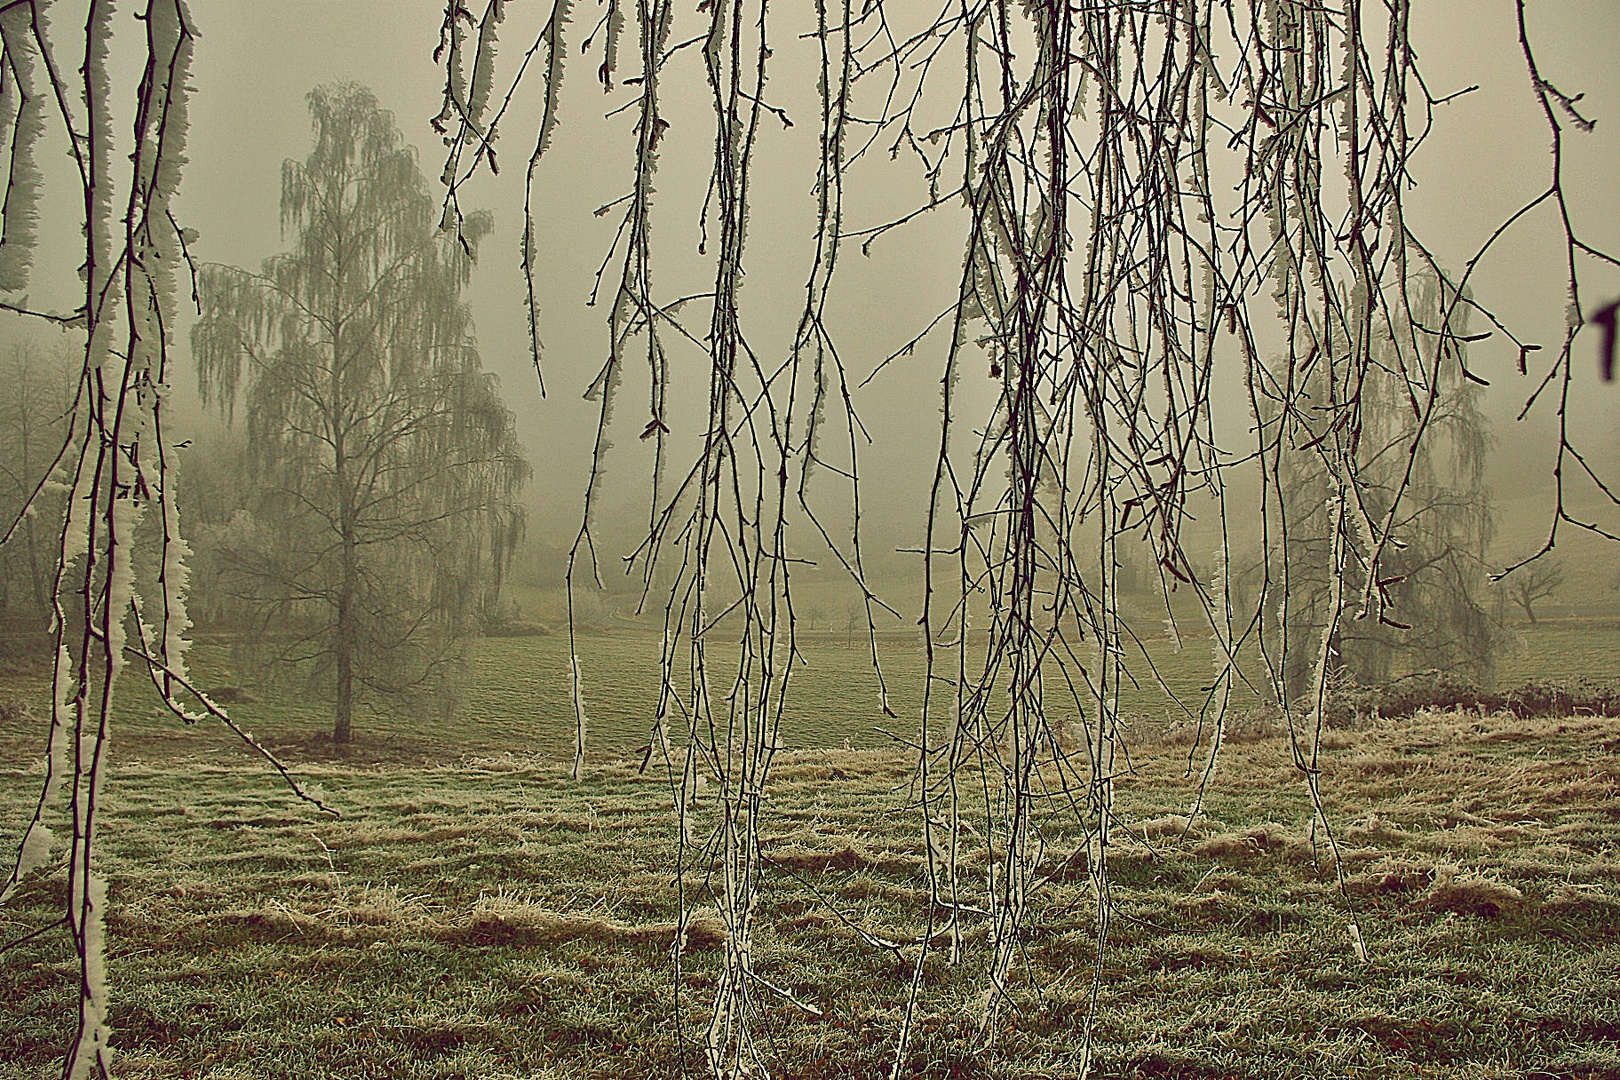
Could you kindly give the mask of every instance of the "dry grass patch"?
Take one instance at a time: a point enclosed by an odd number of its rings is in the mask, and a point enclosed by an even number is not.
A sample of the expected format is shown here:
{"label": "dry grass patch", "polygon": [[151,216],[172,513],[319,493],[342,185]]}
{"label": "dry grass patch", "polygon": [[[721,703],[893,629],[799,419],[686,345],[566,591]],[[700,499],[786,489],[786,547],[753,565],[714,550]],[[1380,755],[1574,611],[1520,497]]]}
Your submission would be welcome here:
{"label": "dry grass patch", "polygon": [[726,930],[713,910],[692,913],[685,922],[671,921],[637,924],[625,924],[597,916],[560,913],[498,894],[481,898],[471,911],[437,933],[441,940],[456,944],[495,945],[556,944],[577,940],[603,945],[652,945],[668,951],[679,934],[682,951],[703,951],[717,949],[726,942]]}
{"label": "dry grass patch", "polygon": [[1273,856],[1295,860],[1310,860],[1318,855],[1318,848],[1304,835],[1285,825],[1275,822],[1265,822],[1238,833],[1223,833],[1197,844],[1194,850],[1199,855],[1209,858],[1242,858],[1261,855]]}
{"label": "dry grass patch", "polygon": [[770,865],[790,871],[819,874],[828,871],[851,872],[874,869],[905,872],[915,869],[923,863],[918,856],[899,854],[885,850],[873,852],[852,844],[845,844],[830,850],[823,848],[810,848],[795,843],[779,847],[764,847],[763,853]]}
{"label": "dry grass patch", "polygon": [[1383,856],[1366,870],[1346,876],[1345,886],[1350,895],[1359,897],[1405,895],[1428,891],[1435,878],[1435,868],[1432,863],[1401,857]]}
{"label": "dry grass patch", "polygon": [[1181,841],[1203,833],[1208,829],[1207,822],[1181,814],[1169,814],[1138,822],[1126,824],[1123,829],[1130,838],[1147,844],[1159,840]]}

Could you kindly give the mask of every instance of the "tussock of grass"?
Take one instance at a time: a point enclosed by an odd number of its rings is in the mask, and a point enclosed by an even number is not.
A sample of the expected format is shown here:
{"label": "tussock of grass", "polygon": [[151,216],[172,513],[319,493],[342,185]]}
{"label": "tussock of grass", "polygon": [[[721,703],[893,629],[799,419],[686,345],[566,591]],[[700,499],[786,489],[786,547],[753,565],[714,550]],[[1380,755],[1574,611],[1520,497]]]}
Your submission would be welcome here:
{"label": "tussock of grass", "polygon": [[1264,822],[1241,833],[1225,833],[1199,843],[1195,849],[1197,854],[1211,858],[1240,858],[1265,855],[1301,860],[1310,860],[1317,852],[1308,839],[1286,826],[1276,822]]}
{"label": "tussock of grass", "polygon": [[1579,886],[1571,884],[1558,884],[1540,910],[1543,914],[1555,919],[1566,918],[1597,921],[1611,927],[1620,926],[1620,897],[1605,894],[1599,886]]}
{"label": "tussock of grass", "polygon": [[1201,833],[1206,829],[1205,823],[1198,819],[1179,814],[1170,814],[1127,825],[1125,831],[1131,838],[1146,842],[1169,839],[1178,840]]}
{"label": "tussock of grass", "polygon": [[917,856],[897,854],[889,851],[870,852],[855,845],[845,844],[834,849],[809,848],[796,843],[781,847],[767,847],[764,853],[771,865],[782,869],[811,873],[822,873],[830,870],[850,872],[873,869],[891,871],[916,869],[922,862]]}
{"label": "tussock of grass", "polygon": [[1432,863],[1396,857],[1379,858],[1368,870],[1347,875],[1344,886],[1352,897],[1403,895],[1427,891],[1435,879],[1435,868]]}
{"label": "tussock of grass", "polygon": [[[336,903],[293,906],[283,900],[271,900],[256,908],[224,907],[186,920],[177,930],[186,939],[277,939],[291,937],[314,942],[376,941],[400,935],[464,945],[556,944],[578,939],[603,944],[651,944],[667,951],[682,928],[674,921],[628,924],[588,914],[562,913],[500,895],[482,896],[468,910],[456,912],[428,903],[426,897],[402,897],[394,890],[369,884],[340,897]],[[725,942],[725,929],[713,911],[693,913],[684,927],[683,948],[689,951],[715,949]],[[162,924],[136,907],[115,912],[111,922],[123,932],[159,932]]]}
{"label": "tussock of grass", "polygon": [[1525,893],[1510,885],[1476,876],[1459,877],[1456,867],[1439,867],[1436,872],[1433,884],[1424,898],[1425,905],[1432,910],[1479,916],[1492,919],[1519,912],[1525,905]]}
{"label": "tussock of grass", "polygon": [[1393,827],[1376,813],[1370,813],[1361,819],[1352,822],[1343,828],[1342,835],[1347,841],[1366,843],[1401,841],[1408,839],[1410,834]]}

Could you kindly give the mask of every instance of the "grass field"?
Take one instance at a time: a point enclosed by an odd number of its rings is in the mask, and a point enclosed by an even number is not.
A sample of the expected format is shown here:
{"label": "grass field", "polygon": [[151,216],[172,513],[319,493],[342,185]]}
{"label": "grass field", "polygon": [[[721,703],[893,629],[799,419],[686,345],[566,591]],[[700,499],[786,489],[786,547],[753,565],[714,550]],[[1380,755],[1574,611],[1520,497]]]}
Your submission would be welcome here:
{"label": "grass field", "polygon": [[[479,642],[474,676],[459,718],[449,724],[361,710],[354,721],[359,741],[345,759],[452,761],[467,753],[516,752],[554,761],[572,760],[574,727],[566,636],[489,638]],[[867,643],[837,634],[814,634],[800,642],[804,665],[795,670],[793,704],[784,722],[783,740],[788,748],[885,748],[915,734],[925,659],[913,636],[895,635],[880,641],[880,657],[895,718],[884,716]],[[657,637],[633,629],[582,639],[583,686],[587,703],[589,756],[598,763],[637,758],[648,741],[657,697]],[[255,699],[230,705],[230,714],[266,743],[295,757],[332,757],[332,747],[321,744],[331,724],[329,706],[309,695],[268,683],[250,670],[234,668],[225,642],[203,638],[194,649],[191,663],[201,686],[244,686]],[[1564,619],[1518,625],[1513,646],[1498,663],[1498,683],[1505,686],[1536,677],[1612,677],[1620,650],[1620,620]],[[1164,638],[1145,642],[1153,667],[1181,699],[1180,705],[1163,692],[1139,651],[1129,658],[1138,686],[1124,693],[1121,709],[1141,735],[1187,718],[1182,706],[1197,710],[1216,669],[1209,640],[1189,638],[1178,648]],[[125,716],[116,737],[126,757],[161,760],[176,755],[236,754],[236,738],[216,726],[183,727],[171,718],[151,693],[131,678],[123,697]],[[37,717],[46,714],[45,682],[39,677],[0,676],[0,694],[28,701]],[[39,752],[38,732],[0,728],[0,757],[21,760]],[[1253,698],[1240,686],[1232,704],[1239,711]]]}
{"label": "grass field", "polygon": [[[570,690],[569,650],[565,635],[484,639],[479,643],[473,679],[459,718],[450,723],[358,711],[354,724],[358,738],[347,759],[451,761],[462,754],[513,751],[557,761],[572,760],[575,722]],[[781,735],[787,747],[880,748],[915,735],[925,661],[913,638],[897,636],[881,641],[881,661],[895,718],[884,715],[870,651],[863,638],[849,644],[843,634],[809,635],[799,646],[805,664],[795,669],[792,700]],[[599,762],[635,757],[648,741],[658,696],[657,637],[635,629],[583,639],[581,651],[590,756]],[[226,643],[204,639],[195,646],[191,664],[202,687],[226,685],[248,689],[252,699],[229,705],[230,714],[267,744],[297,757],[333,752],[319,745],[331,726],[330,705],[297,690],[265,683],[232,666]],[[236,752],[236,739],[217,727],[188,728],[174,722],[148,687],[131,678],[122,698],[125,715],[118,739],[135,758]],[[1207,642],[1194,641],[1178,651],[1155,641],[1154,661],[1169,682],[1196,706],[1199,686],[1212,680],[1213,658]],[[1144,670],[1142,688],[1125,696],[1131,714],[1161,726],[1179,712]],[[37,716],[47,708],[42,679],[0,681],[0,691],[26,699]],[[39,751],[36,734],[0,732],[0,751],[23,756]]]}
{"label": "grass field", "polygon": [[[235,710],[344,811],[336,820],[303,807],[218,731],[179,728],[136,705],[117,736],[104,850],[111,889],[112,1011],[123,1077],[644,1077],[692,1069],[718,950],[713,918],[688,937],[678,1010],[668,957],[675,915],[669,787],[660,769],[637,774],[652,684],[635,676],[647,646],[626,634],[592,642],[600,692],[586,682],[599,751],[581,784],[567,780],[566,655],[552,638],[489,641],[479,662],[503,684],[474,693],[467,723],[415,730],[377,718],[347,757],[322,742],[319,709],[276,698]],[[1191,830],[1174,819],[1193,798],[1185,746],[1138,735],[1116,808],[1127,829],[1110,859],[1114,917],[1097,998],[1100,1077],[1620,1077],[1620,719],[1427,716],[1333,737],[1322,777],[1370,963],[1357,961],[1337,880],[1280,737],[1231,744]],[[916,946],[873,947],[862,934],[902,943],[920,934],[929,917],[916,812],[906,804],[907,759],[871,730],[880,720],[863,653],[827,642],[809,651],[799,736],[834,746],[788,752],[775,768],[765,846],[773,860],[754,957],[761,975],[820,1014],[761,991],[775,1076],[885,1076]],[[932,949],[907,1076],[1070,1076],[1096,964],[1094,909],[1085,872],[1054,858],[1013,990],[1020,1007],[988,1051],[977,1033],[986,951],[983,925],[965,924],[959,963]],[[54,1076],[77,980],[70,947],[58,932],[0,954],[0,1079]],[[37,733],[13,728],[0,746],[0,834],[11,841],[37,779]],[[38,875],[0,916],[0,940],[11,940],[54,918],[62,880]],[[1604,643],[1551,625],[1527,636],[1521,662],[1603,652]],[[1166,666],[1169,677],[1207,678],[1208,660],[1191,646]],[[903,659],[893,662],[896,712],[909,709]],[[1066,854],[1076,837],[1053,822],[1050,849]]]}

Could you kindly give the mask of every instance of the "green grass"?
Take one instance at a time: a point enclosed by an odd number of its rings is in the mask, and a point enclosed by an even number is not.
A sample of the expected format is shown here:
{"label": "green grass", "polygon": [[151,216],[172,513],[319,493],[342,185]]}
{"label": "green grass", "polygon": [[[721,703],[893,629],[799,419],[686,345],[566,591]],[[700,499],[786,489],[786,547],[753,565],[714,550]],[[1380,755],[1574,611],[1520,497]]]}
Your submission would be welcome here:
{"label": "green grass", "polygon": [[[330,706],[300,689],[279,685],[233,665],[227,641],[203,637],[190,659],[200,686],[245,686],[256,700],[229,705],[230,714],[266,744],[295,758],[320,757],[351,761],[451,762],[463,754],[516,752],[558,762],[572,760],[574,729],[566,635],[485,639],[479,642],[470,686],[458,718],[447,723],[361,709],[354,720],[359,743],[340,755],[325,741],[331,725]],[[880,641],[880,657],[894,718],[884,714],[866,641],[820,633],[804,635],[782,736],[786,747],[894,748],[915,735],[925,659],[913,636],[892,634]],[[638,761],[649,738],[658,695],[657,637],[634,628],[581,639],[589,759],[597,762]],[[1620,650],[1620,620],[1549,619],[1537,625],[1517,624],[1515,647],[1498,662],[1498,686],[1516,685],[1529,678],[1610,677]],[[1138,684],[1122,695],[1122,711],[1139,737],[1186,719],[1201,706],[1216,667],[1209,640],[1194,637],[1177,648],[1166,637],[1144,641],[1154,669],[1181,700],[1180,705],[1159,686],[1140,650],[1131,649],[1127,659]],[[117,740],[127,758],[165,760],[177,755],[232,756],[240,751],[236,739],[215,725],[185,727],[168,715],[151,691],[132,676],[124,685]],[[45,679],[0,674],[0,697],[21,697],[41,716],[46,710]],[[0,729],[0,756],[25,757],[38,751],[37,733]],[[1240,685],[1232,698],[1239,713],[1254,697]]]}
{"label": "green grass", "polygon": [[1543,618],[1537,625],[1519,621],[1513,625],[1515,642],[1497,664],[1497,683],[1507,687],[1533,678],[1550,679],[1573,677],[1613,678],[1620,669],[1620,618]]}
{"label": "green grass", "polygon": [[[517,752],[554,761],[573,760],[574,722],[566,635],[482,639],[478,644],[470,687],[457,719],[446,722],[359,709],[354,720],[358,743],[340,755],[348,761],[445,761],[467,753]],[[864,638],[849,642],[843,634],[816,634],[803,637],[781,738],[787,748],[844,747],[859,749],[894,747],[914,736],[926,661],[913,636],[893,635],[880,642],[880,658],[892,716],[885,715],[870,650]],[[638,760],[650,737],[658,694],[657,636],[635,629],[582,638],[581,653],[589,756],[596,761]],[[191,669],[200,687],[244,687],[254,699],[227,705],[230,715],[265,744],[293,757],[332,757],[338,752],[323,741],[332,724],[329,705],[299,688],[275,684],[233,666],[227,641],[203,638],[190,653]],[[185,726],[172,719],[148,685],[126,676],[117,738],[129,757],[162,760],[178,754],[235,754],[238,741],[216,725]],[[1161,674],[1194,710],[1204,698],[1198,687],[1211,681],[1214,665],[1208,641],[1194,639],[1178,650],[1167,641],[1153,641],[1153,659]],[[1124,693],[1123,708],[1142,725],[1160,727],[1183,714],[1141,663],[1140,686]],[[0,678],[0,695],[25,699],[37,716],[47,711],[46,679]],[[0,730],[0,752],[22,757],[38,750],[34,734]]]}
{"label": "green grass", "polygon": [[[235,709],[344,812],[340,820],[312,812],[216,730],[181,728],[135,705],[115,740],[103,863],[112,882],[111,981],[122,1077],[656,1077],[701,1070],[698,1040],[718,954],[712,913],[687,940],[678,1014],[669,954],[677,908],[667,777],[637,772],[653,684],[635,681],[646,641],[625,635],[594,641],[587,691],[598,749],[582,783],[567,780],[566,656],[554,638],[487,642],[469,722],[419,729],[379,718],[345,757],[320,741],[321,710],[279,697]],[[1620,1077],[1620,719],[1430,716],[1332,737],[1322,779],[1370,964],[1356,961],[1334,871],[1281,738],[1230,744],[1190,831],[1178,826],[1197,789],[1186,747],[1139,738],[1118,788],[1111,930],[1096,1001],[1100,1077]],[[874,948],[855,929],[899,942],[921,935],[930,916],[917,811],[906,802],[907,759],[884,740],[863,653],[825,642],[808,651],[804,737],[857,748],[789,751],[773,772],[764,849],[773,856],[754,953],[761,975],[821,1012],[815,1017],[765,990],[760,999],[775,1076],[884,1076],[918,946]],[[987,947],[983,923],[964,920],[960,961],[931,948],[906,1076],[1070,1076],[1098,959],[1088,875],[1063,859],[1078,840],[1068,822],[1046,823],[1051,854],[1012,991],[1018,1006],[988,1051],[976,1027]],[[54,1076],[77,978],[69,943],[56,931],[0,955],[0,1079]],[[37,781],[37,732],[16,728],[0,744],[0,838],[11,844]],[[10,940],[55,918],[62,879],[38,874],[0,916],[0,940]],[[983,854],[964,857],[970,887],[983,878]]]}

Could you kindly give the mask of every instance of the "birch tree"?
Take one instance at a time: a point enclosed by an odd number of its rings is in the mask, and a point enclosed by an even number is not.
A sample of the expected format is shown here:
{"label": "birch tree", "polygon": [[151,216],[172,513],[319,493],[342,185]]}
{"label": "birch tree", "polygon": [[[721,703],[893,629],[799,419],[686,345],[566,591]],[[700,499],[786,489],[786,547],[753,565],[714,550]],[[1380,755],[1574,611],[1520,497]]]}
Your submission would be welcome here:
{"label": "birch tree", "polygon": [[[1358,530],[1345,542],[1343,574],[1357,592],[1375,593],[1379,601],[1342,620],[1332,642],[1331,669],[1343,669],[1363,685],[1379,685],[1394,676],[1426,669],[1441,669],[1478,680],[1488,680],[1501,633],[1482,605],[1489,574],[1486,556],[1496,523],[1484,477],[1490,435],[1479,403],[1484,389],[1466,376],[1466,310],[1452,314],[1457,362],[1417,373],[1397,363],[1403,348],[1433,349],[1434,329],[1441,325],[1446,299],[1434,278],[1415,282],[1411,320],[1379,331],[1359,390],[1363,419],[1353,451],[1368,511],[1384,518],[1397,495],[1401,504],[1390,524],[1397,542],[1382,553],[1374,580],[1365,535]],[[1317,450],[1335,413],[1315,408],[1332,390],[1316,380],[1325,370],[1317,367],[1296,394],[1300,405],[1286,420],[1268,396],[1266,420],[1278,440],[1278,517],[1288,517],[1287,547],[1266,552],[1266,562],[1276,576],[1287,574],[1291,589],[1264,616],[1270,633],[1289,626],[1288,640],[1276,640],[1285,693],[1294,700],[1306,693],[1333,586],[1330,559],[1335,482],[1329,463]]]}
{"label": "birch tree", "polygon": [[316,88],[308,97],[315,144],[307,160],[284,165],[281,209],[293,250],[267,259],[259,273],[208,265],[200,274],[201,315],[191,334],[201,394],[230,417],[245,413],[253,524],[228,556],[239,592],[261,615],[259,638],[288,660],[314,665],[334,694],[334,742],[350,741],[356,705],[369,694],[397,701],[428,696],[449,713],[480,613],[498,603],[499,574],[523,524],[516,496],[528,473],[509,413],[479,361],[469,314],[460,297],[489,216],[468,217],[459,239],[438,234],[434,204],[390,114],[363,87],[340,85]]}
{"label": "birch tree", "polygon": [[[49,21],[44,3],[23,0],[0,7],[0,123],[5,195],[0,204],[0,308],[73,330],[84,350],[64,436],[50,465],[67,487],[49,600],[55,644],[45,779],[0,896],[2,904],[30,873],[65,855],[66,885],[61,921],[78,957],[75,1021],[66,1045],[64,1076],[70,1080],[111,1074],[105,953],[107,886],[98,852],[103,786],[118,688],[128,667],[148,678],[177,714],[195,719],[214,711],[192,690],[186,668],[185,549],[168,472],[165,432],[177,279],[185,273],[187,237],[171,211],[184,160],[189,64],[195,37],[184,0],[150,0],[136,22],[118,22],[112,2],[91,0]],[[46,251],[73,250],[81,288],[77,304],[61,312],[33,305],[28,292],[35,270],[43,176],[37,158],[45,138],[60,139],[71,160],[70,180],[81,214],[75,229]],[[137,580],[137,553],[154,570]]]}

